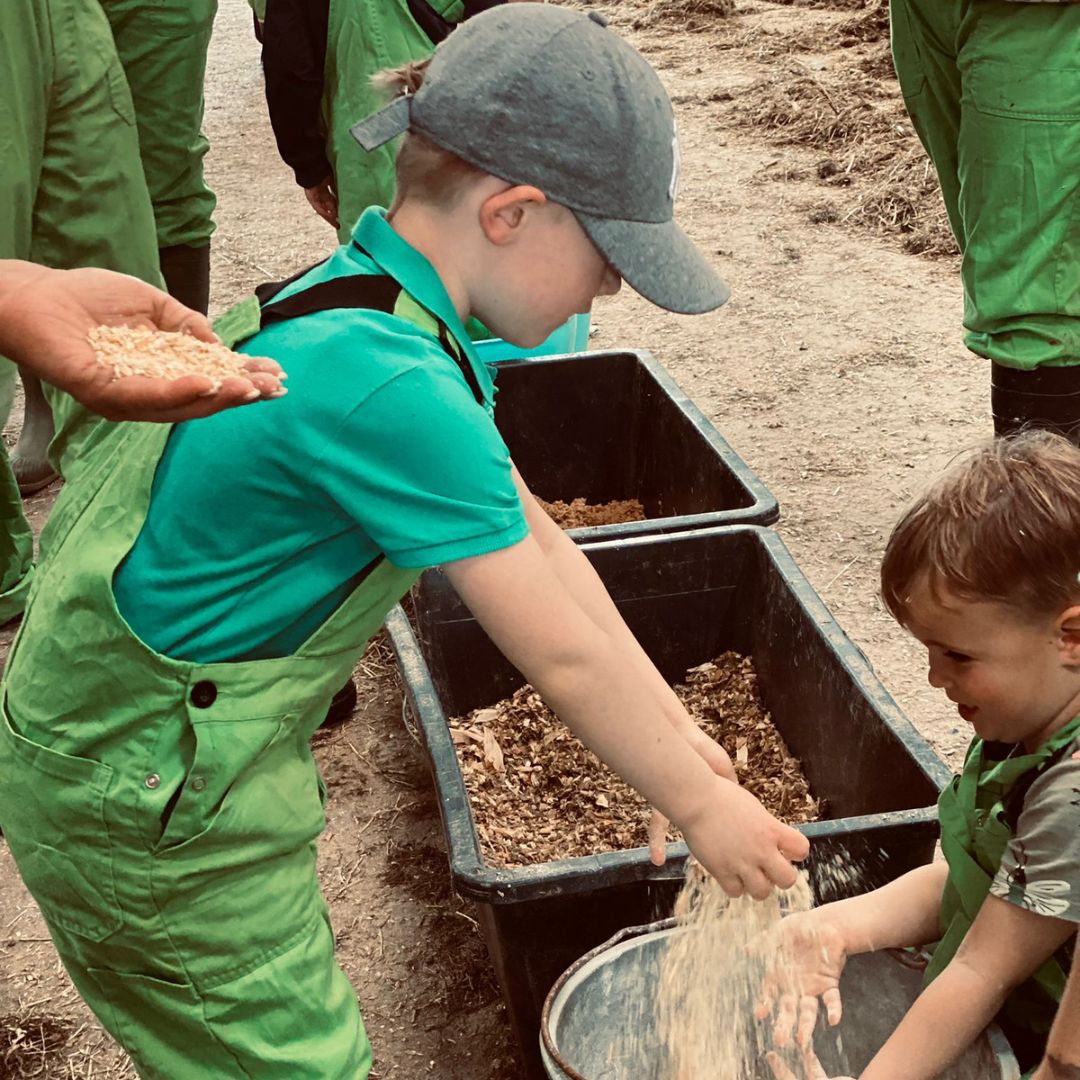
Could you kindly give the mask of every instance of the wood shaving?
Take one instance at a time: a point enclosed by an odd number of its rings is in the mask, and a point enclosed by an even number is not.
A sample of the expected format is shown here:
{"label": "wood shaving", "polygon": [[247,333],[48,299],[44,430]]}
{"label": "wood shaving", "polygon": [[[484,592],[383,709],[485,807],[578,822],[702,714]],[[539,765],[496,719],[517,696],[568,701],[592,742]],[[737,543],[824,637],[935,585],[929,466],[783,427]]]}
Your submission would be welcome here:
{"label": "wood shaving", "polygon": [[562,501],[554,501],[550,502],[537,498],[537,501],[560,528],[566,529],[623,523],[627,522],[645,520],[646,516],[642,503],[636,499],[614,500],[601,504],[589,504],[582,498],[575,498],[569,503]]}
{"label": "wood shaving", "polygon": [[[508,699],[448,722],[469,795],[484,860],[493,867],[527,866],[558,859],[645,846],[649,808],[642,798],[598,760],[556,717],[533,688],[526,684]],[[740,782],[781,820],[794,824],[820,819],[823,805],[812,796],[798,760],[790,754],[761,701],[752,659],[730,652],[688,671],[685,682],[674,690],[706,733],[718,740],[732,757]]]}
{"label": "wood shaving", "polygon": [[98,363],[112,370],[115,378],[137,375],[175,380],[190,375],[204,375],[211,378],[214,390],[219,389],[223,380],[230,377],[248,378],[247,365],[254,358],[235,353],[220,343],[204,342],[186,333],[161,331],[143,327],[99,326],[91,330],[88,337]]}

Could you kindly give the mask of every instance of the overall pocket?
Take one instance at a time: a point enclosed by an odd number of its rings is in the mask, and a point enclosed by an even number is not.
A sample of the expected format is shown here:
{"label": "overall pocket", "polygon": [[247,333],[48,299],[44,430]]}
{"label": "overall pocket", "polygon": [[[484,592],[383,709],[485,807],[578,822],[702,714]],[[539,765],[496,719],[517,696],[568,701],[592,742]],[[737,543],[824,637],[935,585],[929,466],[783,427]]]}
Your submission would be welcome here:
{"label": "overall pocket", "polygon": [[99,943],[122,927],[123,921],[115,890],[113,859],[105,809],[113,772],[106,764],[59,753],[23,737],[9,714],[5,693],[0,710],[0,824],[24,882],[38,903],[48,924]]}

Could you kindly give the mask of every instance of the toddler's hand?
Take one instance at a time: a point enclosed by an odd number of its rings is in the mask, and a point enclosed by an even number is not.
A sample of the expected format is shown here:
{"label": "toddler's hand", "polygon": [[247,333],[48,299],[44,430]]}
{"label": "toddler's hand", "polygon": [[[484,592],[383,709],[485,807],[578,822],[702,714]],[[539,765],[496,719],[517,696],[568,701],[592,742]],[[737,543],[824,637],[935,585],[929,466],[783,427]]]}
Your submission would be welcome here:
{"label": "toddler's hand", "polygon": [[[830,1080],[811,1047],[807,1047],[801,1053],[802,1077],[797,1076],[778,1054],[770,1051],[766,1056],[766,1060],[776,1080]],[[854,1080],[848,1077],[837,1077],[833,1080]]]}
{"label": "toddler's hand", "polygon": [[821,917],[820,912],[795,913],[785,918],[774,932],[779,945],[778,965],[766,973],[762,989],[762,998],[754,1012],[758,1021],[773,1016],[773,1042],[778,1047],[788,1046],[794,1027],[798,1046],[805,1048],[810,1047],[819,1009],[818,998],[824,1004],[829,1025],[834,1026],[841,1020],[842,1010],[839,983],[847,958],[846,946],[841,929]]}
{"label": "toddler's hand", "polygon": [[757,799],[731,781],[716,777],[711,790],[711,796],[689,821],[679,823],[690,849],[702,865],[730,896],[737,897],[747,893],[755,899],[766,899],[775,887],[788,889],[798,877],[791,860],[800,861],[809,853],[809,843],[803,835],[770,815]]}

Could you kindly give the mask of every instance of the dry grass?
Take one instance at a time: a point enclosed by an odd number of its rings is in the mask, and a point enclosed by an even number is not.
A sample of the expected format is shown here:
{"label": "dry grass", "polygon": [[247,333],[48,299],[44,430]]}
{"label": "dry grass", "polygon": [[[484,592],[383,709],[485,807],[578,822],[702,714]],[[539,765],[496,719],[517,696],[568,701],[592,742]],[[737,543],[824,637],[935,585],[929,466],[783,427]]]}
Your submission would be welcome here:
{"label": "dry grass", "polygon": [[[845,197],[835,205],[818,202],[808,209],[812,221],[858,224],[878,232],[901,236],[905,250],[934,257],[956,253],[935,174],[908,119],[894,79],[852,67],[817,73],[791,58],[770,77],[751,84],[731,105],[730,123],[764,130],[775,143],[827,152],[829,157],[817,164],[818,177],[826,186],[846,188]],[[882,50],[874,50],[874,63],[880,68]]]}
{"label": "dry grass", "polygon": [[637,29],[661,23],[675,24],[681,29],[695,31],[707,30],[719,19],[726,19],[737,11],[735,0],[654,0],[644,6],[641,12],[633,21],[632,26]]}
{"label": "dry grass", "polygon": [[40,1012],[34,1008],[20,1013],[0,1016],[0,1076],[5,1080],[118,1080],[135,1080],[136,1075],[131,1064],[106,1034],[98,1031],[96,1037],[87,1023],[77,1024],[69,1019]]}

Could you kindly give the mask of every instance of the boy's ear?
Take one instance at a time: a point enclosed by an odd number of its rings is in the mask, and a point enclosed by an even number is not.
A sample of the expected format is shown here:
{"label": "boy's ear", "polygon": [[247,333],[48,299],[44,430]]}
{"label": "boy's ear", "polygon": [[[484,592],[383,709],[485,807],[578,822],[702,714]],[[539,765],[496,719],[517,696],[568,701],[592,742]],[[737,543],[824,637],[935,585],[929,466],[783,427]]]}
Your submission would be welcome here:
{"label": "boy's ear", "polygon": [[547,204],[547,197],[537,188],[527,185],[515,185],[488,197],[481,204],[479,210],[479,223],[489,241],[501,247],[510,243],[517,237],[531,207],[539,208]]}
{"label": "boy's ear", "polygon": [[1063,665],[1080,667],[1080,605],[1074,605],[1062,612],[1057,621],[1059,632],[1059,647]]}

